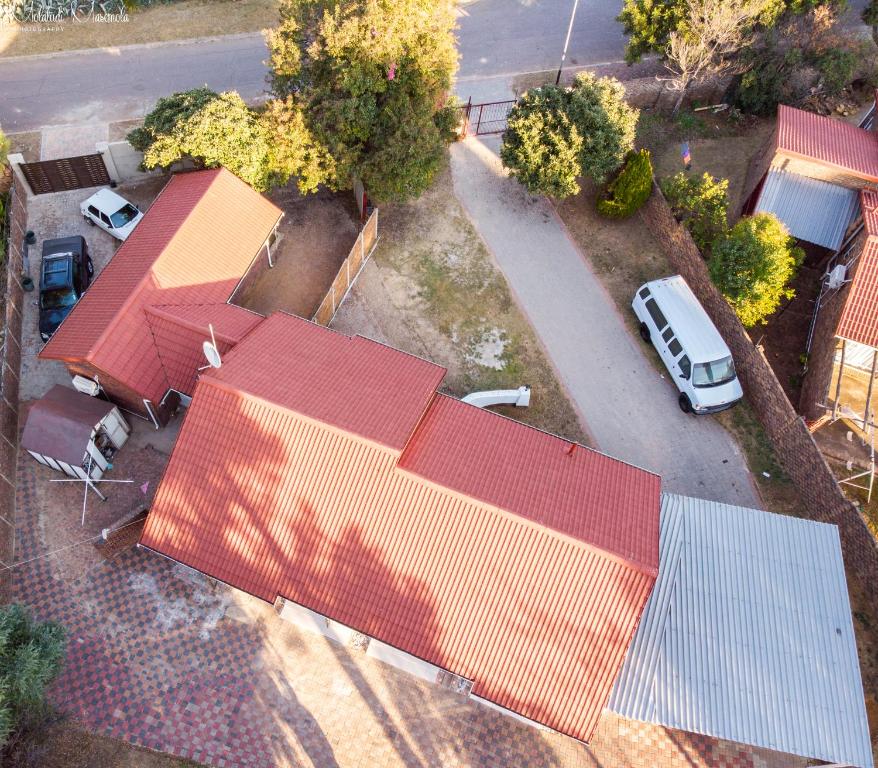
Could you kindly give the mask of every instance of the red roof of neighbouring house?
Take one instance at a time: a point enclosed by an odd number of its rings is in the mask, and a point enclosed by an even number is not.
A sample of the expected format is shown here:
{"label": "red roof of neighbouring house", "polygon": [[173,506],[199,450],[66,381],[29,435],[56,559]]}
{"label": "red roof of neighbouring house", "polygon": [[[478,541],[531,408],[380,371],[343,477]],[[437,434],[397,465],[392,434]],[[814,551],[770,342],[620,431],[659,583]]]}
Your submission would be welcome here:
{"label": "red roof of neighbouring house", "polygon": [[[179,376],[165,370],[146,314],[149,307],[225,305],[282,215],[282,211],[226,169],[177,174],[166,185],[129,238],[121,246],[39,355],[69,362],[87,362],[156,403]],[[232,315],[221,310],[214,320],[202,315],[201,320],[213,323],[217,331]],[[234,319],[229,335],[235,337],[240,323]],[[203,322],[202,337],[208,332]]]}
{"label": "red roof of neighbouring house", "polygon": [[274,314],[258,326],[224,358],[223,366],[202,375],[140,541],[143,545],[266,600],[282,596],[474,682],[473,693],[581,740],[591,737],[657,574],[660,480],[656,475],[437,393],[443,368],[360,337],[349,338],[289,315]]}
{"label": "red roof of neighbouring house", "polygon": [[842,338],[860,343],[878,349],[878,190],[864,190],[859,194],[867,240],[853,268],[850,290],[845,301],[836,335]]}
{"label": "red roof of neighbouring house", "polygon": [[878,133],[865,130],[845,122],[780,104],[778,109],[777,148],[779,152],[800,157],[847,172],[866,181],[878,182]]}

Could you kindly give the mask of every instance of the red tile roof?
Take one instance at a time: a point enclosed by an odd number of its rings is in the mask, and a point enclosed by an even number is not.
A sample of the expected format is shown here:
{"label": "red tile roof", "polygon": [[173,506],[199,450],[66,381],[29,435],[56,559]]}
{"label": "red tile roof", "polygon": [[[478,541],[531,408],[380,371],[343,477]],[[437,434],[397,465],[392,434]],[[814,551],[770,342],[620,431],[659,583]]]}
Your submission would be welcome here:
{"label": "red tile roof", "polygon": [[361,338],[350,339],[288,315],[274,315],[251,332],[225,359],[222,367],[202,376],[144,530],[141,544],[266,600],[284,597],[473,681],[473,693],[579,739],[591,737],[655,579],[658,563],[659,477],[579,446],[568,454],[570,443],[436,394],[441,368]]}
{"label": "red tile roof", "polygon": [[782,105],[778,109],[777,148],[779,152],[808,159],[841,170],[868,181],[878,182],[878,133],[867,131],[845,122]]}
{"label": "red tile roof", "polygon": [[860,198],[867,241],[854,267],[850,289],[846,299],[836,335],[842,338],[860,343],[878,349],[878,192],[871,190],[863,190],[860,194]]}
{"label": "red tile roof", "polygon": [[174,175],[161,192],[133,233],[123,244],[39,355],[44,358],[87,362],[155,402],[161,399],[170,384],[152,337],[145,310],[150,305],[194,305],[226,303],[283,212],[227,170],[219,169]]}

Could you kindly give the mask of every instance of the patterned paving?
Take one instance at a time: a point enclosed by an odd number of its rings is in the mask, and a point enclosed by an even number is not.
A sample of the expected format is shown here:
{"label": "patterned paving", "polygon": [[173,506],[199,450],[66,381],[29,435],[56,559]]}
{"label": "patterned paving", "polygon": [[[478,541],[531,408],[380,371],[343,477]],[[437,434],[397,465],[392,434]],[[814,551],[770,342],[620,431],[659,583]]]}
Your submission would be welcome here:
{"label": "patterned paving", "polygon": [[[68,661],[51,694],[58,704],[90,729],[218,767],[334,766],[591,766],[655,765],[689,767],[707,765],[746,768],[795,764],[789,760],[731,745],[639,725],[606,714],[590,748],[559,735],[538,731],[445,690],[440,690],[322,638],[305,635],[279,619],[270,606],[143,550],[128,550],[107,561],[90,543],[22,566],[14,571],[15,598],[32,606],[37,616],[61,621],[69,630]],[[17,562],[93,535],[113,513],[111,506],[90,511],[86,528],[80,528],[81,493],[69,484],[47,482],[54,474],[22,455],[18,465]],[[127,460],[139,460],[133,449]]]}

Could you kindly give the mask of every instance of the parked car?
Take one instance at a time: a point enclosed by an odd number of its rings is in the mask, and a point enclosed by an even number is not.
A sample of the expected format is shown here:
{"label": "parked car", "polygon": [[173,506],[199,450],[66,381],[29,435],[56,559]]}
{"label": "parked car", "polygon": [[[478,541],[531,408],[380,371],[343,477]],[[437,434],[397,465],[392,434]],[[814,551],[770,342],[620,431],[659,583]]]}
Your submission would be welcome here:
{"label": "parked car", "polygon": [[640,334],[645,341],[651,341],[662,359],[680,393],[678,400],[681,409],[687,413],[705,414],[718,412],[733,407],[744,395],[737,377],[732,356],[724,340],[684,279],[678,275],[646,283],[636,293],[632,306],[640,322]]}
{"label": "parked car", "polygon": [[42,341],[48,341],[63,320],[70,312],[90,284],[94,271],[93,263],[89,255],[85,239],[79,236],[60,238],[43,241],[39,291],[39,330]]}
{"label": "parked car", "polygon": [[135,206],[111,190],[106,188],[100,190],[81,203],[80,209],[82,214],[90,224],[99,226],[113,236],[122,241],[126,240],[143,217],[143,213]]}

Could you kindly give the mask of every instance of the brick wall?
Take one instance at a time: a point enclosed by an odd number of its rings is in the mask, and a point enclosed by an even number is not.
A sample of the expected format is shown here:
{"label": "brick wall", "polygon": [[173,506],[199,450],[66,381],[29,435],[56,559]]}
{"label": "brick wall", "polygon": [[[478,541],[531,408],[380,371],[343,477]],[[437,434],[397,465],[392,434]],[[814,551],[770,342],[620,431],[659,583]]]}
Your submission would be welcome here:
{"label": "brick wall", "polygon": [[[29,191],[20,174],[15,172],[10,193],[8,216],[9,238],[6,266],[6,300],[3,339],[0,349],[0,560],[4,565],[14,562],[15,483],[18,449],[18,418],[19,378],[21,359],[21,346],[23,292],[20,281],[22,269],[22,245],[27,223],[27,206]],[[3,571],[0,580],[0,600],[7,599],[8,571]]]}
{"label": "brick wall", "polygon": [[666,201],[656,185],[653,194],[641,213],[646,224],[661,245],[672,267],[685,278],[726,341],[734,356],[742,386],[774,449],[779,461],[798,489],[802,502],[801,517],[838,524],[848,577],[860,579],[874,609],[878,612],[878,592],[867,587],[878,582],[878,546],[855,505],[846,499],[802,419],[793,408],[769,364],[753,344],[731,308],[711,282],[704,260],[688,233],[676,222]]}

